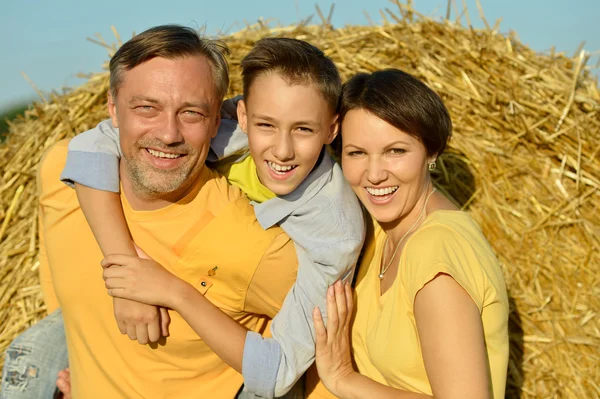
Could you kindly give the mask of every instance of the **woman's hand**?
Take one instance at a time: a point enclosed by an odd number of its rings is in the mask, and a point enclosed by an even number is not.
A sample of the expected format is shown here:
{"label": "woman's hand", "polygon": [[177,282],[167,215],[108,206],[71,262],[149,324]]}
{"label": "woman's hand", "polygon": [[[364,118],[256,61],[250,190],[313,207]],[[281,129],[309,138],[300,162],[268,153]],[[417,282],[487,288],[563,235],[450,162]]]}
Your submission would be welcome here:
{"label": "woman's hand", "polygon": [[107,256],[101,263],[106,287],[110,296],[127,299],[148,304],[172,308],[176,300],[176,296],[185,282],[168,271],[158,263],[138,251],[143,257],[115,254]]}
{"label": "woman's hand", "polygon": [[319,376],[328,390],[337,396],[341,396],[340,389],[344,384],[355,372],[352,365],[350,346],[350,326],[352,317],[353,301],[352,292],[349,284],[338,281],[328,288],[327,295],[327,311],[328,317],[326,329],[319,307],[314,308],[313,319],[316,332],[316,363]]}

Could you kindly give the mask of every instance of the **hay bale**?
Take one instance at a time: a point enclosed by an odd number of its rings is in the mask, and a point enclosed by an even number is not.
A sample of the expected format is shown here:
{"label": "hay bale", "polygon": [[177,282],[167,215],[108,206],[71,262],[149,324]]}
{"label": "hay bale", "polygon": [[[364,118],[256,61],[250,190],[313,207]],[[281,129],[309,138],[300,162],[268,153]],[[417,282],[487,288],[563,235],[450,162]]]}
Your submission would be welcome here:
{"label": "hay bale", "polygon": [[[231,64],[232,74],[231,95],[241,92],[240,60],[261,36],[276,35],[305,39],[317,45],[336,61],[345,79],[357,72],[392,67],[403,69],[422,79],[442,96],[452,114],[455,130],[450,150],[442,158],[435,176],[437,185],[472,214],[481,225],[501,261],[511,301],[510,328],[511,346],[507,397],[583,398],[600,396],[600,324],[598,320],[600,289],[600,98],[597,82],[586,67],[588,56],[584,51],[570,58],[562,54],[539,55],[513,37],[505,37],[493,29],[473,30],[448,21],[436,22],[421,16],[409,7],[401,4],[397,14],[385,9],[386,22],[381,26],[333,28],[328,24],[269,28],[260,23],[223,38],[232,49]],[[13,338],[46,314],[37,276],[36,167],[43,152],[56,141],[93,127],[98,121],[106,117],[105,98],[108,87],[108,72],[90,76],[88,82],[72,91],[32,105],[23,117],[12,122],[7,143],[0,148],[0,303],[0,351],[2,355]]]}

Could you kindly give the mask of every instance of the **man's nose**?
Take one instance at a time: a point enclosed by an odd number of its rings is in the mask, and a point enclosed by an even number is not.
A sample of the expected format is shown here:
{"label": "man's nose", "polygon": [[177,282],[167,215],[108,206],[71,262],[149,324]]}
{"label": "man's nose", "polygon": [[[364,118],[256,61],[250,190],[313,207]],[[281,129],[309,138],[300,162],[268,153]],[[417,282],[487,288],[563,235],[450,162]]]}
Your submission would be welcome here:
{"label": "man's nose", "polygon": [[294,151],[293,142],[290,134],[286,132],[281,133],[277,134],[276,142],[272,149],[272,153],[278,160],[282,161],[286,161],[290,160],[294,158]]}
{"label": "man's nose", "polygon": [[380,183],[384,181],[387,177],[387,170],[384,162],[378,157],[370,157],[368,165],[367,175],[367,179],[370,183],[375,185]]}
{"label": "man's nose", "polygon": [[164,120],[164,124],[160,130],[156,133],[156,137],[162,142],[166,145],[171,145],[179,143],[183,141],[183,137],[181,133],[180,123],[177,115],[167,115]]}

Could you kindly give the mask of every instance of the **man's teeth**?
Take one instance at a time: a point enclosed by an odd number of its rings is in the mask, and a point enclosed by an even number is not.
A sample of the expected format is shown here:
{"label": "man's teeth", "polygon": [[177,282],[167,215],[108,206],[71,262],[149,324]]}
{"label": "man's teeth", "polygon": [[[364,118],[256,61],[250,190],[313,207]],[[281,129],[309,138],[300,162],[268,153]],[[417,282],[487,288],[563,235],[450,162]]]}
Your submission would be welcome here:
{"label": "man's teeth", "polygon": [[269,161],[267,162],[270,168],[276,172],[283,173],[287,172],[295,168],[297,166],[293,165],[279,165],[275,163]]}
{"label": "man's teeth", "polygon": [[374,188],[366,187],[367,192],[373,196],[383,196],[391,194],[395,192],[399,187],[400,186],[392,186],[394,187],[378,188],[380,189]]}
{"label": "man's teeth", "polygon": [[177,154],[165,153],[161,151],[151,150],[153,149],[147,149],[148,152],[155,157],[161,158],[174,159],[175,159],[181,156],[181,154]]}

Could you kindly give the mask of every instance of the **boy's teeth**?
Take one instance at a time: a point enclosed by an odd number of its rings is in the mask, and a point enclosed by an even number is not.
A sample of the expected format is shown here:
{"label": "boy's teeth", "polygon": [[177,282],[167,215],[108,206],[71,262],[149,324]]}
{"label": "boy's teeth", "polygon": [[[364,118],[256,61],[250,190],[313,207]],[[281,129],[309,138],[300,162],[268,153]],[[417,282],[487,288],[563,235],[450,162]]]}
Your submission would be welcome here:
{"label": "boy's teeth", "polygon": [[161,158],[173,159],[177,158],[181,156],[180,154],[175,154],[165,153],[161,151],[151,150],[153,149],[147,149],[148,152],[152,155],[156,157]]}
{"label": "boy's teeth", "polygon": [[399,187],[400,186],[392,186],[394,187],[378,188],[380,189],[374,188],[366,187],[367,192],[373,196],[383,196],[391,194],[396,191]]}
{"label": "boy's teeth", "polygon": [[270,168],[277,172],[283,172],[281,173],[287,172],[295,168],[295,166],[289,165],[279,165],[272,162],[268,161],[268,164]]}

